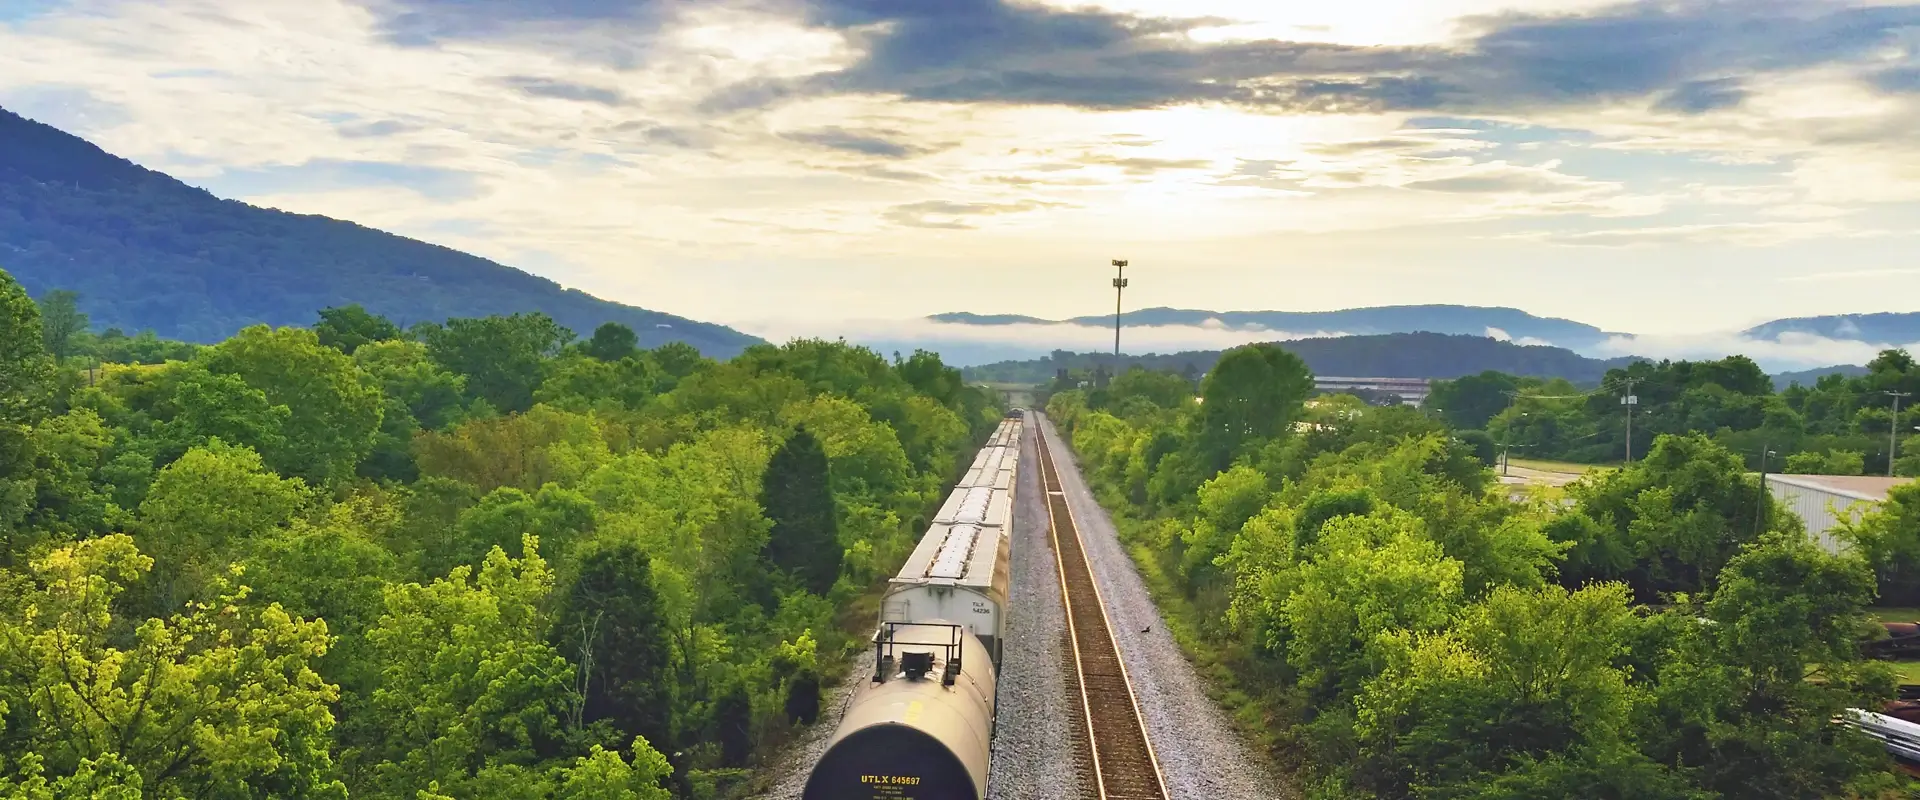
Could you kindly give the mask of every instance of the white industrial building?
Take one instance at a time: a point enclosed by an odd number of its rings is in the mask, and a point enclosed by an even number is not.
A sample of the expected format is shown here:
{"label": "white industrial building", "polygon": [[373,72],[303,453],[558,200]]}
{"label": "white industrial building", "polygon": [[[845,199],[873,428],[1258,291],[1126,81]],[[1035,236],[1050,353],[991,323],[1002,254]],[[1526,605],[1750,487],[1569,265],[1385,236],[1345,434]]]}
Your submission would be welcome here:
{"label": "white industrial building", "polygon": [[1865,513],[1886,500],[1891,488],[1914,479],[1864,476],[1770,474],[1764,478],[1773,496],[1789,508],[1803,520],[1807,533],[1829,552],[1838,552],[1844,544],[1833,536],[1841,518],[1856,521]]}

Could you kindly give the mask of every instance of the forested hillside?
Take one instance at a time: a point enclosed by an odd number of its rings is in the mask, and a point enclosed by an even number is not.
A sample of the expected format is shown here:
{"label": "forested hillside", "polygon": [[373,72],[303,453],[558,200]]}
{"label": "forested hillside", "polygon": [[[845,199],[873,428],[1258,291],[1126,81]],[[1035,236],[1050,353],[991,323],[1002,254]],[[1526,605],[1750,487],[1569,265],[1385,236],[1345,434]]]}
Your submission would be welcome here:
{"label": "forested hillside", "polygon": [[[1292,340],[1276,344],[1301,358],[1317,376],[1447,379],[1492,370],[1530,376],[1563,378],[1580,384],[1600,381],[1609,368],[1628,363],[1636,359],[1591,359],[1559,347],[1519,345],[1482,336],[1407,333]],[[1056,351],[1050,357],[965,368],[968,380],[1036,384],[1052,382],[1059,369],[1087,373],[1103,365],[1111,368],[1112,354]],[[1126,355],[1121,358],[1126,366],[1199,375],[1211,369],[1223,351],[1190,351],[1170,354]]]}
{"label": "forested hillside", "polygon": [[1704,435],[1662,434],[1636,463],[1518,503],[1494,483],[1488,450],[1422,409],[1368,407],[1347,396],[1307,401],[1311,387],[1306,364],[1278,346],[1256,345],[1229,351],[1201,385],[1202,404],[1181,376],[1131,371],[1100,390],[1056,393],[1047,407],[1115,521],[1189,653],[1212,673],[1249,727],[1317,798],[1890,798],[1903,796],[1904,782],[1878,741],[1832,722],[1844,708],[1876,708],[1894,696],[1894,675],[1886,664],[1862,661],[1858,640],[1871,628],[1864,610],[1875,597],[1914,597],[1920,581],[1920,484],[1897,490],[1891,503],[1844,533],[1860,544],[1850,555],[1832,555],[1810,542],[1798,518],[1771,498],[1737,455]]}
{"label": "forested hillside", "polygon": [[0,263],[36,296],[58,289],[78,291],[82,308],[101,326],[136,331],[151,329],[164,337],[200,342],[216,342],[251,324],[304,325],[319,308],[357,304],[402,323],[538,311],[579,332],[609,321],[633,328],[645,348],[681,340],[714,357],[728,358],[760,340],[722,326],[605,301],[524,272],[454,250],[320,216],[297,215],[223,199],[107,153],[81,139],[0,109]]}
{"label": "forested hillside", "polygon": [[[632,331],[609,323],[580,343],[540,313],[452,320],[407,332],[359,308],[330,309],[310,328],[253,326],[205,348],[76,335],[74,308],[56,301],[43,311],[0,271],[0,693],[0,798],[712,798],[724,796],[769,749],[818,712],[822,679],[862,642],[843,633],[835,620],[904,559],[947,483],[1001,414],[930,354],[895,363],[837,342],[758,345],[723,363],[681,343],[641,350]],[[89,356],[50,357],[48,342]]]}

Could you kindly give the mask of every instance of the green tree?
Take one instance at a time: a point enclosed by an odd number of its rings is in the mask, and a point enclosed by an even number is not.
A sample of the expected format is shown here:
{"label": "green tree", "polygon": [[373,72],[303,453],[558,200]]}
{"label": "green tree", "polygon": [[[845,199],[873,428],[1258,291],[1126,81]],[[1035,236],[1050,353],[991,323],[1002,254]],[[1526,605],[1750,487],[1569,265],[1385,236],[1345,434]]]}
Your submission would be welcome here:
{"label": "green tree", "polygon": [[1271,439],[1287,432],[1313,387],[1312,374],[1298,357],[1274,344],[1255,344],[1229,350],[1205,379],[1201,390],[1204,401],[1196,418],[1202,461],[1216,471],[1227,467],[1236,455],[1247,450],[1250,442]]}
{"label": "green tree", "polygon": [[277,605],[262,605],[249,598],[247,589],[218,582],[211,598],[167,619],[128,620],[118,617],[114,600],[153,565],[125,535],[114,534],[53,552],[32,565],[21,613],[0,623],[0,641],[7,669],[0,687],[21,752],[36,753],[29,781],[48,771],[72,790],[78,777],[102,793],[135,789],[135,796],[229,798],[346,798],[344,786],[331,778],[330,733],[335,722],[329,709],[339,693],[310,667],[329,647],[326,624],[292,617]]}
{"label": "green tree", "polygon": [[774,453],[763,477],[760,502],[773,526],[766,543],[766,555],[770,563],[792,575],[801,587],[824,596],[839,576],[843,550],[839,543],[828,459],[820,442],[804,426],[798,427]]}
{"label": "green tree", "polygon": [[10,564],[20,549],[21,527],[34,502],[35,487],[32,476],[31,426],[46,412],[52,365],[45,351],[38,308],[11,276],[0,270],[0,535],[6,542],[0,554]]}
{"label": "green tree", "polygon": [[592,336],[583,348],[587,355],[604,362],[615,362],[630,357],[638,355],[638,337],[631,328],[616,322],[607,322],[596,328]]}
{"label": "green tree", "polygon": [[1879,586],[1878,594],[1884,604],[1909,605],[1920,601],[1920,482],[1907,482],[1891,488],[1885,501],[1856,520],[1840,519],[1840,537],[1849,541],[1874,569]]}
{"label": "green tree", "polygon": [[1846,707],[1873,708],[1893,694],[1891,677],[1882,667],[1861,663],[1856,640],[1873,587],[1871,573],[1859,559],[1825,553],[1803,536],[1780,533],[1746,549],[1728,562],[1702,612],[1706,624],[1687,617],[1673,620],[1665,655],[1651,670],[1654,704],[1641,729],[1645,750],[1664,763],[1694,770],[1697,784],[1724,797],[1779,798],[1874,796],[1891,783],[1881,744],[1860,733],[1835,728],[1830,721]]}
{"label": "green tree", "polygon": [[578,575],[563,598],[552,636],[553,645],[579,665],[583,722],[590,724],[604,720],[625,735],[665,743],[673,741],[671,656],[662,607],[654,589],[650,559],[633,542],[618,542],[600,547],[582,558]]}
{"label": "green tree", "polygon": [[203,446],[215,438],[231,444],[243,445],[263,454],[281,455],[289,451],[285,431],[293,414],[287,405],[271,402],[265,392],[250,385],[239,375],[211,373],[202,363],[175,364],[168,372],[170,391],[155,408],[169,417],[156,426],[155,434],[162,442],[158,459],[163,462],[170,461],[194,446]]}
{"label": "green tree", "polygon": [[581,757],[575,766],[565,770],[554,800],[672,800],[672,793],[659,785],[674,772],[666,759],[643,737],[635,737],[631,746],[634,757],[631,763],[621,757],[619,753],[594,745],[588,755]]}
{"label": "green tree", "polygon": [[371,451],[381,425],[384,402],[377,388],[357,369],[351,359],[337,350],[322,346],[312,331],[295,328],[272,329],[253,325],[204,353],[201,361],[211,373],[236,375],[266,395],[268,402],[286,407],[290,413],[281,429],[286,441],[282,450],[262,452],[272,466],[283,474],[301,477],[318,485],[351,477],[359,461]]}
{"label": "green tree", "polygon": [[573,705],[574,668],[545,641],[549,623],[540,610],[554,580],[532,537],[522,545],[527,557],[515,560],[496,547],[477,571],[465,565],[427,586],[410,583],[387,587],[385,612],[367,636],[382,672],[368,712],[376,718],[379,740],[371,744],[374,782],[389,796],[404,796],[433,785],[454,796],[495,796],[498,782],[513,777],[491,767],[539,764],[542,754],[560,748]]}
{"label": "green tree", "polygon": [[68,290],[54,290],[46,293],[40,300],[40,313],[42,324],[42,336],[46,352],[58,362],[76,353],[79,337],[88,330],[89,322],[87,316],[78,309],[78,293]]}
{"label": "green tree", "polygon": [[368,343],[401,339],[403,334],[399,327],[385,317],[373,314],[357,303],[342,307],[331,307],[319,311],[319,321],[313,328],[321,345],[339,350],[348,355],[353,355],[359,347]]}
{"label": "green tree", "polygon": [[1326,522],[1300,571],[1292,594],[1281,604],[1292,636],[1287,658],[1301,672],[1303,685],[1318,697],[1352,697],[1374,673],[1377,661],[1368,654],[1377,636],[1390,631],[1435,631],[1444,628],[1463,598],[1461,563],[1445,557],[1439,546],[1419,534],[1416,520],[1403,514],[1371,517],[1338,517]]}
{"label": "green tree", "polygon": [[197,595],[202,585],[216,575],[243,543],[287,525],[307,502],[307,490],[300,479],[282,479],[265,468],[259,455],[244,447],[232,446],[215,440],[206,447],[195,448],[158,473],[138,511],[137,536],[143,550],[160,560],[159,569],[145,587],[151,594],[151,608],[157,612],[176,607],[183,599]]}
{"label": "green tree", "polygon": [[1789,474],[1861,475],[1865,468],[1864,454],[1856,451],[1834,450],[1823,453],[1815,452],[1804,452],[1789,454],[1785,464],[1785,471]]}
{"label": "green tree", "polygon": [[1494,417],[1513,404],[1508,395],[1521,389],[1520,379],[1512,375],[1488,369],[1476,375],[1465,376],[1451,381],[1434,381],[1424,405],[1429,408],[1438,409],[1451,427],[1461,430],[1483,430]]}
{"label": "green tree", "polygon": [[543,363],[574,336],[545,314],[516,314],[508,316],[451,319],[443,326],[433,325],[425,329],[425,339],[429,354],[436,363],[465,379],[467,391],[503,413],[523,411],[533,406],[533,396],[543,377]]}

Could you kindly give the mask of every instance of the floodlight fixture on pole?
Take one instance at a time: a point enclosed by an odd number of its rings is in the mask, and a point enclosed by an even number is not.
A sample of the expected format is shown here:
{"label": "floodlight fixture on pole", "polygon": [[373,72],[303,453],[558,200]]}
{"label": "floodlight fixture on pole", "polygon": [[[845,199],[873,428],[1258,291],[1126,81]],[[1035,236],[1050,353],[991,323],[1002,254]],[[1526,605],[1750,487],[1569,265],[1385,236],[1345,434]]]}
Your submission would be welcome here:
{"label": "floodlight fixture on pole", "polygon": [[1894,477],[1894,463],[1897,453],[1897,438],[1898,416],[1901,398],[1912,397],[1912,393],[1906,393],[1888,389],[1885,393],[1892,397],[1892,408],[1890,418],[1889,451],[1887,473],[1888,477]]}
{"label": "floodlight fixture on pole", "polygon": [[1114,357],[1114,370],[1117,377],[1119,371],[1121,355],[1120,345],[1122,321],[1122,308],[1121,299],[1123,291],[1128,285],[1128,281],[1124,276],[1124,269],[1129,264],[1127,260],[1115,259],[1110,262],[1117,270],[1116,276],[1111,282],[1116,291],[1115,334]]}

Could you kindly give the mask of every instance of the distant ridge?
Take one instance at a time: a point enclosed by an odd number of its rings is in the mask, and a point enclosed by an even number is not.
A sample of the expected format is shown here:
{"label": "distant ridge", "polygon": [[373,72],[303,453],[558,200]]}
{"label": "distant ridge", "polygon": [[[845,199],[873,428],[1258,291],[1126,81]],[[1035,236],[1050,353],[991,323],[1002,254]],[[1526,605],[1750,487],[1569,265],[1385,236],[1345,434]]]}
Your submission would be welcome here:
{"label": "distant ridge", "polygon": [[1810,334],[1833,339],[1854,340],[1883,344],[1909,344],[1920,342],[1920,312],[1880,313],[1804,317],[1775,320],[1746,330],[1743,334],[1752,338],[1774,340],[1783,334],[1792,333]]}
{"label": "distant ridge", "polygon": [[1782,373],[1771,376],[1775,390],[1783,390],[1796,383],[1809,388],[1815,385],[1821,378],[1831,374],[1836,374],[1848,377],[1855,377],[1871,374],[1867,367],[1856,365],[1836,365],[1827,367]]}
{"label": "distant ridge", "polygon": [[727,327],[603,300],[520,270],[448,248],[325,217],[287,213],[224,199],[113,155],[80,138],[0,109],[0,264],[36,296],[57,288],[81,292],[80,305],[97,326],[154,330],[163,336],[204,342],[219,340],[250,324],[311,325],[321,308],[356,303],[404,324],[450,318],[540,311],[584,337],[605,321],[631,326],[646,347],[682,340],[715,357],[728,357],[761,340]]}
{"label": "distant ridge", "polygon": [[[1122,313],[1124,326],[1218,326],[1240,330],[1262,330],[1300,334],[1346,334],[1361,335],[1420,332],[1478,336],[1501,335],[1516,340],[1534,340],[1562,347],[1583,348],[1595,346],[1616,335],[1591,325],[1570,320],[1537,316],[1515,308],[1432,304],[1385,306],[1309,312],[1283,311],[1219,311],[1154,307]],[[1048,320],[1020,315],[985,315],[962,312],[932,316],[931,321],[971,325],[1058,324],[1109,327],[1114,323],[1112,315],[1092,315],[1059,320]]]}
{"label": "distant ridge", "polygon": [[[1560,347],[1516,344],[1482,337],[1428,333],[1405,333],[1308,339],[1277,342],[1279,346],[1301,357],[1318,376],[1449,379],[1491,370],[1524,376],[1561,377],[1578,384],[1597,384],[1607,371],[1645,359],[1633,357],[1594,360]],[[1034,384],[1052,381],[1056,368],[1087,369],[1113,362],[1110,353],[1071,353],[1060,351],[1046,358],[988,364],[962,370],[967,380]],[[1121,363],[1174,372],[1210,370],[1223,350],[1201,350],[1167,354],[1123,355]]]}

